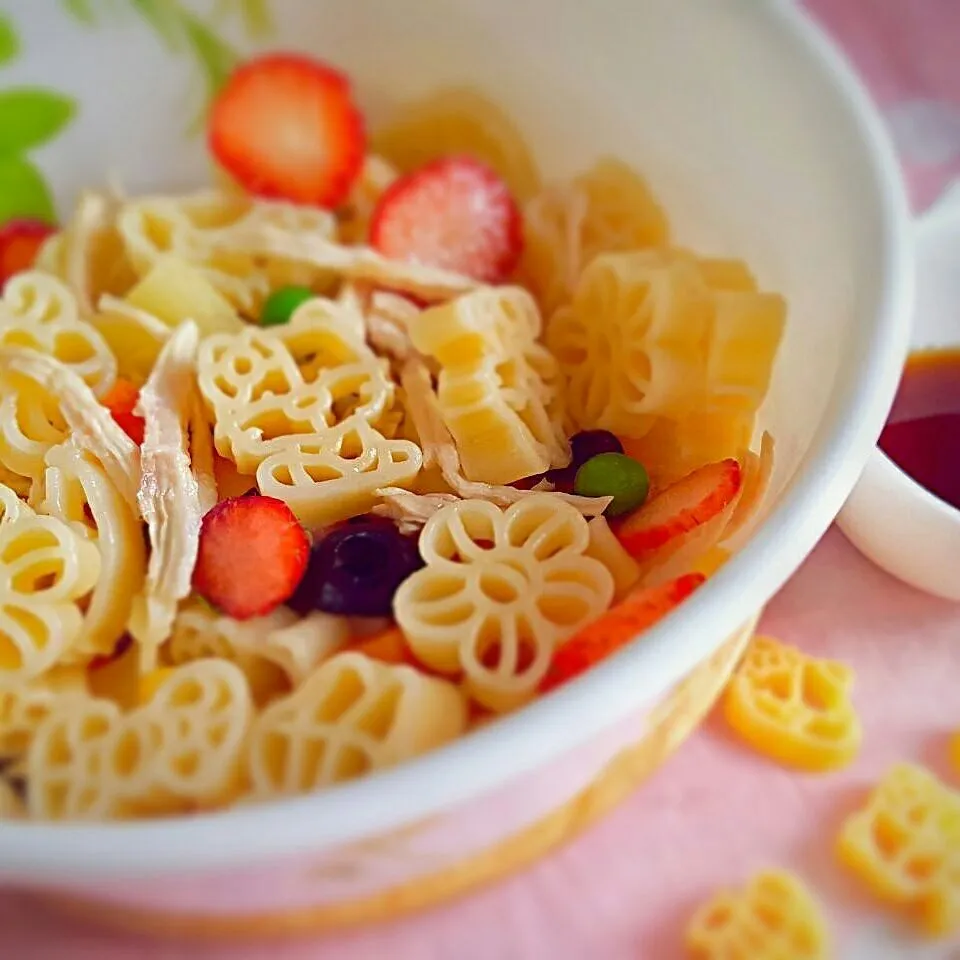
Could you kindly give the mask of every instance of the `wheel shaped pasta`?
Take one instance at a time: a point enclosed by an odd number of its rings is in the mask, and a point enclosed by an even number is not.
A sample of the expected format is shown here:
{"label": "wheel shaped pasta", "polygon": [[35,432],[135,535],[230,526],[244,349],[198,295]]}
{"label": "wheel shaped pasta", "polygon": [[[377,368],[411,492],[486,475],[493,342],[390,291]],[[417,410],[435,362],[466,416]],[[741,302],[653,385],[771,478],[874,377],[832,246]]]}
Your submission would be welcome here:
{"label": "wheel shaped pasta", "polygon": [[837,847],[840,860],[852,871],[882,900],[912,912],[927,934],[943,937],[960,929],[960,792],[949,788],[928,771],[910,764],[899,764],[890,769],[874,790],[864,807],[848,818],[841,829]]}
{"label": "wheel shaped pasta", "polygon": [[70,651],[83,630],[83,615],[77,604],[96,584],[100,571],[100,556],[96,546],[78,535],[63,523],[52,517],[27,515],[0,526],[0,689],[9,689],[26,683],[44,673]]}
{"label": "wheel shaped pasta", "polygon": [[39,726],[27,757],[28,808],[31,818],[67,820],[160,816],[212,808],[233,801],[243,789],[242,754],[252,714],[252,703],[244,676],[238,667],[224,660],[199,660],[167,672],[147,703],[126,715],[111,701],[88,698],[62,705]]}
{"label": "wheel shaped pasta", "polygon": [[411,668],[382,663],[358,653],[343,652],[326,661],[295,693],[268,706],[252,725],[248,753],[248,767],[253,797],[264,799],[305,792],[397,764],[436,747],[460,735],[466,727],[466,703],[456,687],[445,681],[427,676]]}
{"label": "wheel shaped pasta", "polygon": [[52,711],[75,700],[88,697],[85,672],[82,667],[70,666],[54,666],[38,679],[32,682],[0,690],[0,760],[9,762],[18,760],[26,754],[36,731]]}
{"label": "wheel shaped pasta", "polygon": [[[404,439],[387,439],[373,426],[393,404],[394,387],[383,364],[347,326],[336,318],[315,319],[310,315],[290,325],[280,337],[252,327],[235,336],[213,336],[201,346],[199,365],[201,389],[215,416],[215,441],[220,454],[233,460],[242,473],[256,473],[259,492],[284,500],[305,524],[319,527],[364,512],[374,504],[376,491],[383,487],[410,485],[423,463],[419,446]],[[296,364],[305,344],[309,345],[309,363]]]}
{"label": "wheel shaped pasta", "polygon": [[395,616],[417,658],[434,670],[451,675],[463,675],[466,688],[477,702],[497,712],[512,709],[533,696],[557,646],[607,609],[614,595],[614,580],[604,564],[585,555],[589,542],[588,524],[575,508],[548,494],[530,496],[502,511],[486,501],[466,500],[442,508],[428,520],[420,536],[420,551],[426,566],[403,582],[394,599]]}
{"label": "wheel shaped pasta", "polygon": [[827,960],[832,956],[829,936],[821,908],[803,883],[789,872],[771,870],[757,874],[742,891],[723,890],[697,911],[688,926],[685,940],[691,956],[697,960]]}

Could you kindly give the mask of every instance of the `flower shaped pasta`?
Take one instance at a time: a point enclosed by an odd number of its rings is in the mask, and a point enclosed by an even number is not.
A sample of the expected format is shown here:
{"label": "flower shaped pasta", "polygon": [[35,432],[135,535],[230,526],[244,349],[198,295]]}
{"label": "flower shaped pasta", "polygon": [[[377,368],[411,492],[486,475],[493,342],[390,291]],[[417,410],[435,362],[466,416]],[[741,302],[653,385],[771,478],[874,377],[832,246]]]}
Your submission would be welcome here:
{"label": "flower shaped pasta", "polygon": [[911,911],[927,933],[936,936],[948,935],[960,929],[960,793],[947,787],[928,771],[910,764],[898,764],[890,770],[872,793],[864,808],[847,819],[840,832],[837,849],[840,860],[862,880],[882,900]]}
{"label": "flower shaped pasta", "polygon": [[453,675],[463,674],[467,690],[482,706],[505,712],[532,697],[556,647],[608,608],[614,593],[613,577],[602,563],[584,555],[590,541],[587,523],[577,510],[550,493],[528,496],[503,511],[486,501],[466,500],[442,508],[428,520],[420,536],[420,551],[427,565],[403,582],[394,599],[395,616],[417,658],[436,671]]}
{"label": "flower shaped pasta", "polygon": [[828,933],[819,906],[799,879],[783,871],[767,871],[756,875],[742,892],[723,890],[697,912],[687,926],[686,943],[691,957],[697,960],[827,960],[831,955]]}
{"label": "flower shaped pasta", "polygon": [[813,658],[770,637],[754,637],[745,658],[727,688],[724,705],[726,719],[741,737],[761,752],[792,766],[815,771],[835,769],[849,764],[858,752],[861,740],[861,725],[849,697],[854,675],[850,669],[841,663]]}
{"label": "flower shaped pasta", "polygon": [[234,800],[242,788],[242,751],[253,712],[245,677],[238,667],[224,660],[199,660],[170,671],[146,704],[126,715],[111,701],[86,698],[56,708],[37,730],[27,758],[28,808],[31,818],[67,820],[166,815],[215,807]]}
{"label": "flower shaped pasta", "polygon": [[268,706],[253,724],[247,763],[254,797],[265,799],[313,790],[407,760],[459,736],[466,728],[467,706],[459,690],[448,682],[429,677],[409,667],[386,664],[354,652],[342,652],[328,660],[293,694]]}
{"label": "flower shaped pasta", "polygon": [[67,654],[83,630],[83,614],[76,604],[97,582],[100,571],[100,555],[96,547],[55,518],[27,514],[0,526],[0,690],[14,688],[41,675]]}
{"label": "flower shaped pasta", "polygon": [[75,699],[87,698],[86,675],[83,667],[65,666],[54,666],[39,679],[32,682],[0,690],[0,759],[7,761],[17,760],[27,752],[37,729],[53,710]]}
{"label": "flower shaped pasta", "polygon": [[251,327],[236,335],[217,335],[203,341],[199,361],[200,387],[215,417],[215,442],[221,455],[233,459],[241,473],[256,473],[259,492],[285,500],[306,525],[320,526],[359,514],[373,506],[376,491],[382,487],[410,485],[423,463],[420,448],[409,440],[384,438],[376,426],[393,404],[394,388],[386,369],[352,329],[336,316],[299,315],[277,335]]}
{"label": "flower shaped pasta", "polygon": [[117,360],[98,331],[80,319],[77,301],[70,289],[54,276],[38,271],[18,273],[6,284],[0,304],[0,346],[28,347],[55,358],[75,373],[100,397],[110,390],[116,378]]}

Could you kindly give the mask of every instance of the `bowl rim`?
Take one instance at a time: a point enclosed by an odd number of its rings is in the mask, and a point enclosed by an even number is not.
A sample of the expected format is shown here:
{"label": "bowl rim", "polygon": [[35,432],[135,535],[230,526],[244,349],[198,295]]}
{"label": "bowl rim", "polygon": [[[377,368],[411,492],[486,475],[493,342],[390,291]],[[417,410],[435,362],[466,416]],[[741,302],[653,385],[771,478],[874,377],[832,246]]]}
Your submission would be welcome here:
{"label": "bowl rim", "polygon": [[[864,341],[858,372],[834,389],[829,406],[845,415],[825,416],[797,473],[792,477],[779,503],[739,552],[693,597],[644,635],[644,643],[630,645],[577,680],[515,712],[444,747],[396,767],[313,794],[190,817],[111,823],[0,822],[0,877],[26,882],[98,881],[222,870],[332,849],[424,819],[501,788],[532,770],[542,769],[666,692],[777,592],[819,541],[853,488],[874,447],[891,404],[907,350],[913,270],[909,209],[896,155],[879,114],[854,71],[810,15],[790,0],[758,6],[754,15],[770,17],[783,35],[806,51],[829,82],[853,130],[862,140],[881,227],[879,246],[882,263],[872,309],[876,320]],[[713,624],[709,632],[698,628],[704,621]]]}

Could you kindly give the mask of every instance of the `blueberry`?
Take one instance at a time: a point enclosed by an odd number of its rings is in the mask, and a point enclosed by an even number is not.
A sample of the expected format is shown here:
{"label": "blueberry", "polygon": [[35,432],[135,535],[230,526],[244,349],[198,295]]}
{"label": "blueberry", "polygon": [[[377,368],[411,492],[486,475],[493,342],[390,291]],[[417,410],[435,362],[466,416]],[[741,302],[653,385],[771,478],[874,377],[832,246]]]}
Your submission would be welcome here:
{"label": "blueberry", "polygon": [[612,432],[597,429],[578,432],[571,438],[572,462],[571,466],[577,469],[595,456],[605,453],[623,453],[624,449],[619,439]]}
{"label": "blueberry", "polygon": [[379,519],[365,518],[334,529],[313,546],[306,573],[289,603],[290,607],[302,614],[315,610],[342,615],[378,617],[391,615],[393,596],[400,584],[423,564],[415,541],[402,535],[391,522]]}

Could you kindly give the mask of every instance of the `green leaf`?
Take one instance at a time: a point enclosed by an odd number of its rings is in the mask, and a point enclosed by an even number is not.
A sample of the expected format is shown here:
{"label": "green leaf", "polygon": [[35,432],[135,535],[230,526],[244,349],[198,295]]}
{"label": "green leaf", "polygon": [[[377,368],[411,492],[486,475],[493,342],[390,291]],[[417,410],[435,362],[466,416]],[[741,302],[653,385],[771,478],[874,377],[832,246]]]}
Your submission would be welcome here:
{"label": "green leaf", "polygon": [[66,12],[79,22],[85,26],[93,26],[96,22],[96,17],[91,0],[61,0],[61,4]]}
{"label": "green leaf", "polygon": [[50,192],[42,174],[29,160],[19,157],[0,158],[0,224],[15,218],[34,218],[55,224],[56,214]]}
{"label": "green leaf", "polygon": [[52,139],[66,126],[75,114],[76,105],[73,99],[49,90],[23,87],[0,92],[0,156],[25,152]]}
{"label": "green leaf", "polygon": [[5,64],[15,59],[19,53],[20,49],[19,39],[11,20],[4,14],[0,12],[0,64]]}

